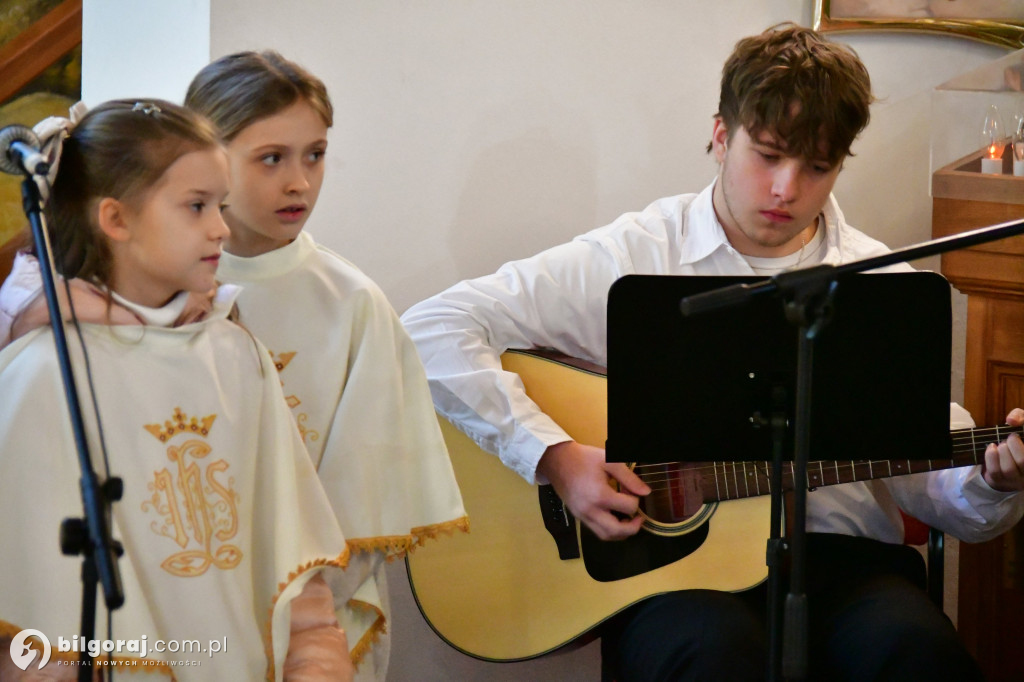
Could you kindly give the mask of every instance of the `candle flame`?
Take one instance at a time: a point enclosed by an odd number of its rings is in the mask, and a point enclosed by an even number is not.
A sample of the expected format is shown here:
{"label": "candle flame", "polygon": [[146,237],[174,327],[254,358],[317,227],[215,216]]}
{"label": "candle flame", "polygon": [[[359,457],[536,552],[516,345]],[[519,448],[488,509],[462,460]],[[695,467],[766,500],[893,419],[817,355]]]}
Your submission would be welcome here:
{"label": "candle flame", "polygon": [[997,159],[1001,158],[1001,151],[999,148],[999,146],[994,143],[989,145],[988,150],[988,157],[991,159]]}

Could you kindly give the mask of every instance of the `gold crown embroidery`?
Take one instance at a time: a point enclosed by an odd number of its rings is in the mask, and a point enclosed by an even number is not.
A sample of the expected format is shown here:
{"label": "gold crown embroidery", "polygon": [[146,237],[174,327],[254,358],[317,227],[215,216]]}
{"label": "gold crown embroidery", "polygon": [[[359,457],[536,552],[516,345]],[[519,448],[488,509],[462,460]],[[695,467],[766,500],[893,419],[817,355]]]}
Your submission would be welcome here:
{"label": "gold crown embroidery", "polygon": [[166,442],[177,433],[188,431],[206,437],[217,415],[209,415],[200,419],[190,417],[181,411],[181,407],[176,407],[171,421],[165,421],[162,427],[158,424],[148,424],[143,427],[161,442]]}
{"label": "gold crown embroidery", "polygon": [[[165,571],[181,577],[194,577],[204,574],[211,565],[226,571],[239,565],[243,554],[237,546],[227,543],[238,531],[238,494],[233,490],[231,477],[226,482],[217,478],[230,467],[224,459],[207,459],[213,449],[204,439],[190,438],[181,443],[167,446],[166,456],[173,464],[173,470],[166,468],[154,472],[154,480],[147,486],[153,495],[141,505],[144,512],[153,511],[161,517],[150,525],[154,533],[173,539],[183,550],[168,557],[160,564]],[[165,443],[178,433],[195,434],[205,439],[217,415],[200,418],[190,417],[176,407],[172,420],[159,424],[143,425],[147,431]]]}

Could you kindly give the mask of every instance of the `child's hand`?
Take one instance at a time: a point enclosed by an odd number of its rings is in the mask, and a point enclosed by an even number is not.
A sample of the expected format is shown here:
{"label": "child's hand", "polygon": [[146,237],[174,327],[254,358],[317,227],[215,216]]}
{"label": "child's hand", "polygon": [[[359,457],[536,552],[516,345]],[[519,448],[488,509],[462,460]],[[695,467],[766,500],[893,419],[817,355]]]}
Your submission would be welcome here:
{"label": "child's hand", "polygon": [[172,326],[177,327],[201,321],[212,311],[213,305],[213,300],[216,294],[216,288],[206,293],[202,294],[193,292],[189,293],[188,299],[184,309]]}
{"label": "child's hand", "polygon": [[[93,285],[79,279],[72,279],[69,284],[75,315],[80,322],[100,324],[123,325],[139,325],[143,322],[131,311],[109,300],[105,294]],[[34,329],[49,325],[49,313],[47,304],[44,296],[39,295],[14,319],[11,329],[11,340],[16,339]],[[58,298],[64,311],[64,321],[71,321],[70,312],[67,307],[67,297],[62,283],[58,281],[56,286]]]}
{"label": "child's hand", "polygon": [[301,594],[291,601],[291,627],[289,647],[283,670],[285,682],[317,682],[329,680],[334,681],[350,682],[354,676],[354,669],[349,654],[349,649],[345,632],[339,625],[334,613],[334,600],[330,587],[319,573],[307,582]]}

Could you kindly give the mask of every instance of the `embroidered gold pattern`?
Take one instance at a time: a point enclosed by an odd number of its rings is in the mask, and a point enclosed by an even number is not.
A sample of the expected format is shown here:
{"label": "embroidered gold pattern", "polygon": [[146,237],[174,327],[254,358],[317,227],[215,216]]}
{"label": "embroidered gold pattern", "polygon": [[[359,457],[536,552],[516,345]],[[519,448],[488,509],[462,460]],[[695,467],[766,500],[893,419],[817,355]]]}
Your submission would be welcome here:
{"label": "embroidered gold pattern", "polygon": [[165,421],[162,429],[160,424],[145,425],[145,429],[162,442],[166,442],[177,433],[188,431],[206,437],[217,415],[210,415],[199,420],[195,417],[190,418],[181,411],[180,407],[176,407],[173,414],[172,421]]}
{"label": "embroidered gold pattern", "polygon": [[[309,418],[308,414],[303,412],[296,414],[296,421],[302,440],[304,444],[311,441],[317,441],[320,436],[319,432],[309,428],[306,424]],[[294,351],[288,352],[284,352],[276,354],[272,351],[269,351],[273,362],[280,375],[298,353]],[[289,407],[294,410],[303,403],[296,395],[288,395],[285,399]],[[284,386],[284,382],[282,378],[281,384]]]}
{"label": "embroidered gold pattern", "polygon": [[295,352],[284,352],[276,355],[271,351],[272,360],[278,372],[281,373],[287,366],[297,353]]}
{"label": "embroidered gold pattern", "polygon": [[302,440],[305,445],[307,441],[315,441],[319,439],[319,432],[308,428],[304,425],[308,418],[308,414],[304,413],[296,415],[296,421]]}
{"label": "embroidered gold pattern", "polygon": [[[219,479],[230,466],[224,459],[206,460],[212,449],[204,440],[191,438],[179,444],[169,445],[166,451],[167,458],[174,463],[173,471],[167,468],[154,472],[154,480],[147,485],[153,496],[142,504],[142,511],[153,511],[162,517],[150,525],[153,532],[171,539],[184,550],[167,557],[160,566],[175,576],[192,577],[203,575],[211,565],[224,570],[232,569],[240,563],[243,554],[237,546],[227,543],[238,531],[238,496],[232,487],[232,480],[228,475],[226,484]],[[145,429],[165,444],[176,434],[184,432],[207,436],[217,415],[210,415],[201,419],[188,416],[175,407],[173,421],[165,422],[163,428],[158,424],[145,425]]]}

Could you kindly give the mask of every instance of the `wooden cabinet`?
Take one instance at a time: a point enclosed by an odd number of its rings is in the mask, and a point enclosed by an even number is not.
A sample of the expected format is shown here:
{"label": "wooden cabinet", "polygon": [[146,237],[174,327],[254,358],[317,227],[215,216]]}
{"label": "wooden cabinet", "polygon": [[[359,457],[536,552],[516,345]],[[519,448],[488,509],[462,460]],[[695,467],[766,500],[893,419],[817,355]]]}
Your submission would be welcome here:
{"label": "wooden cabinet", "polygon": [[[964,403],[979,425],[1001,424],[1010,408],[1024,405],[1024,236],[1018,236],[942,255],[941,271],[955,287],[968,296]],[[958,628],[968,647],[979,660],[988,680],[1024,680],[1024,658],[1019,655],[1019,638],[1024,629],[1024,522],[1002,536],[986,543],[960,545]],[[932,179],[933,209],[933,237],[941,237],[981,227],[1024,219],[1024,177],[981,175],[979,154],[966,157],[935,172]]]}

